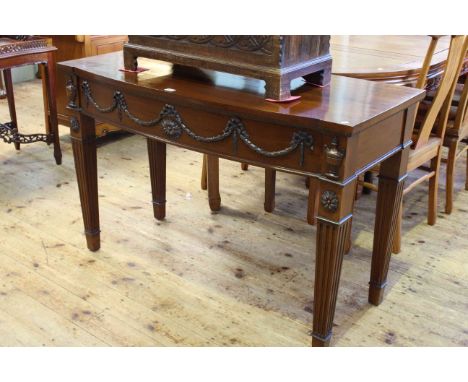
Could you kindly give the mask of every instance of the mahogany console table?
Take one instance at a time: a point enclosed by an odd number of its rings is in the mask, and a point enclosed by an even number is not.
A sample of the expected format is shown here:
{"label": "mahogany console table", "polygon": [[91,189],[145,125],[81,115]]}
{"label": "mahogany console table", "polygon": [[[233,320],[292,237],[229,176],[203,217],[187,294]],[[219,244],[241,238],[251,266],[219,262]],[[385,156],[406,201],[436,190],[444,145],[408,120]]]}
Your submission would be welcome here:
{"label": "mahogany console table", "polygon": [[91,252],[100,249],[95,123],[96,119],[116,125],[126,130],[147,137],[154,212],[155,218],[161,220],[165,218],[166,143],[213,155],[211,166],[217,166],[216,156],[318,178],[320,186],[320,204],[318,212],[312,346],[327,346],[330,341],[342,262],[351,221],[357,176],[376,164],[381,162],[369,294],[369,302],[377,306],[382,300],[385,288],[397,213],[402,194],[416,105],[424,96],[424,91],[333,75],[330,85],[324,88],[298,84],[293,93],[303,98],[288,104],[271,103],[264,100],[264,88],[261,81],[204,70],[198,78],[177,76],[167,72],[167,66],[161,63],[149,71],[139,74],[121,72],[123,57],[120,52],[59,63],[59,69],[67,79],[66,85],[71,123],[71,134],[87,244]]}

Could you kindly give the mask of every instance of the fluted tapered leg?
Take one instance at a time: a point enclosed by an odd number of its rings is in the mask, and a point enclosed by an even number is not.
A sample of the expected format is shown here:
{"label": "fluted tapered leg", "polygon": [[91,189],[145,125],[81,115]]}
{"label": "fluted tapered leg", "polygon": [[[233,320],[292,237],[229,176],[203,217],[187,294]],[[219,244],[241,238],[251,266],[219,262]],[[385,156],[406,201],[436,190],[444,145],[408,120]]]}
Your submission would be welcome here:
{"label": "fluted tapered leg", "polygon": [[98,194],[97,171],[96,140],[94,119],[80,113],[77,123],[72,123],[73,128],[71,129],[72,137],[72,144],[79,191],[87,245],[91,251],[97,251],[100,247],[100,234],[99,217]]}
{"label": "fluted tapered leg", "polygon": [[407,167],[408,149],[406,149],[389,158],[381,164],[379,178],[373,248],[369,292],[369,302],[374,305],[378,305],[382,302],[386,284],[394,237],[397,229],[398,217],[400,210]]}
{"label": "fluted tapered leg", "polygon": [[314,299],[313,334],[312,346],[328,346],[330,342],[337,297],[342,264],[351,222],[351,215],[344,220],[338,223],[317,219],[317,246],[315,276]]}
{"label": "fluted tapered leg", "polygon": [[147,140],[149,162],[152,193],[152,198],[154,217],[158,220],[163,220],[165,217],[166,193],[166,144],[149,138]]}
{"label": "fluted tapered leg", "polygon": [[207,167],[208,189],[208,196],[210,209],[213,211],[220,211],[221,199],[219,191],[219,157],[211,155],[207,155]]}
{"label": "fluted tapered leg", "polygon": [[264,210],[267,212],[273,212],[275,207],[275,190],[276,174],[276,170],[269,168],[265,168],[265,191]]}
{"label": "fluted tapered leg", "polygon": [[[332,330],[343,258],[348,242],[351,225],[355,193],[355,180],[341,187],[323,180],[316,180],[316,184],[319,201],[317,210],[316,259],[314,291],[314,300],[312,346],[328,346],[332,335]],[[310,182],[311,189],[314,182]]]}

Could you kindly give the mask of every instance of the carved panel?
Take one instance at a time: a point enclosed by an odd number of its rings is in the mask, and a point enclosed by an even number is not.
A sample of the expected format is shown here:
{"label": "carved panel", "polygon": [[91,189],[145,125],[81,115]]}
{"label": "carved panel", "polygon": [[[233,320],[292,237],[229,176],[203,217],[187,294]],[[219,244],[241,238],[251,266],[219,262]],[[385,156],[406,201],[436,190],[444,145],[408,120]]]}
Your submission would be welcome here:
{"label": "carved panel", "polygon": [[273,36],[269,35],[244,35],[246,36],[224,35],[168,35],[166,36],[155,36],[153,37],[164,38],[184,42],[184,41],[201,45],[209,45],[222,48],[238,49],[238,50],[261,53],[269,55],[273,54]]}

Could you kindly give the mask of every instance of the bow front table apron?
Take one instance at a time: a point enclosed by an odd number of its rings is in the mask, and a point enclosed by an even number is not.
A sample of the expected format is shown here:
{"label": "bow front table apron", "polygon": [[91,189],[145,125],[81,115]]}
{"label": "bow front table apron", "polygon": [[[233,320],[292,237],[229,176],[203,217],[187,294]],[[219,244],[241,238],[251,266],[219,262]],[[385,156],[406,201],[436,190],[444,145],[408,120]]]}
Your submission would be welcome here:
{"label": "bow front table apron", "polygon": [[91,252],[100,249],[95,119],[116,125],[130,132],[147,137],[154,215],[159,221],[165,217],[165,199],[166,143],[211,155],[318,178],[320,186],[320,205],[318,210],[312,346],[327,346],[330,342],[342,262],[351,221],[357,176],[381,162],[369,292],[369,302],[377,306],[382,300],[385,287],[398,208],[401,200],[416,107],[425,91],[332,75],[331,84],[323,88],[311,86],[299,80],[293,86],[293,95],[300,95],[301,99],[288,103],[274,103],[264,100],[264,85],[263,81],[212,71],[200,71],[197,77],[171,73],[171,64],[141,60],[141,65],[152,69],[138,74],[121,71],[124,66],[122,52],[59,63],[59,69],[67,80],[66,84],[70,117],[72,143],[87,244]]}

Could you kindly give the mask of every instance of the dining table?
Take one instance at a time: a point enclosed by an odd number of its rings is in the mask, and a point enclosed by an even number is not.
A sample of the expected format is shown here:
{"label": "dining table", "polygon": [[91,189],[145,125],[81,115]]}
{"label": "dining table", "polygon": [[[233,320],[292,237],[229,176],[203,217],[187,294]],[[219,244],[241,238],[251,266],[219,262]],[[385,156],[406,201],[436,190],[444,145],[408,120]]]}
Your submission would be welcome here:
{"label": "dining table", "polygon": [[[332,35],[330,44],[331,54],[333,59],[332,68],[332,73],[338,75],[388,83],[399,85],[414,86],[420,74],[425,56],[431,40],[431,36],[425,35]],[[450,36],[442,36],[438,41],[427,77],[427,89],[436,88],[442,76],[450,42]],[[460,76],[468,73],[468,55],[461,69]]]}

